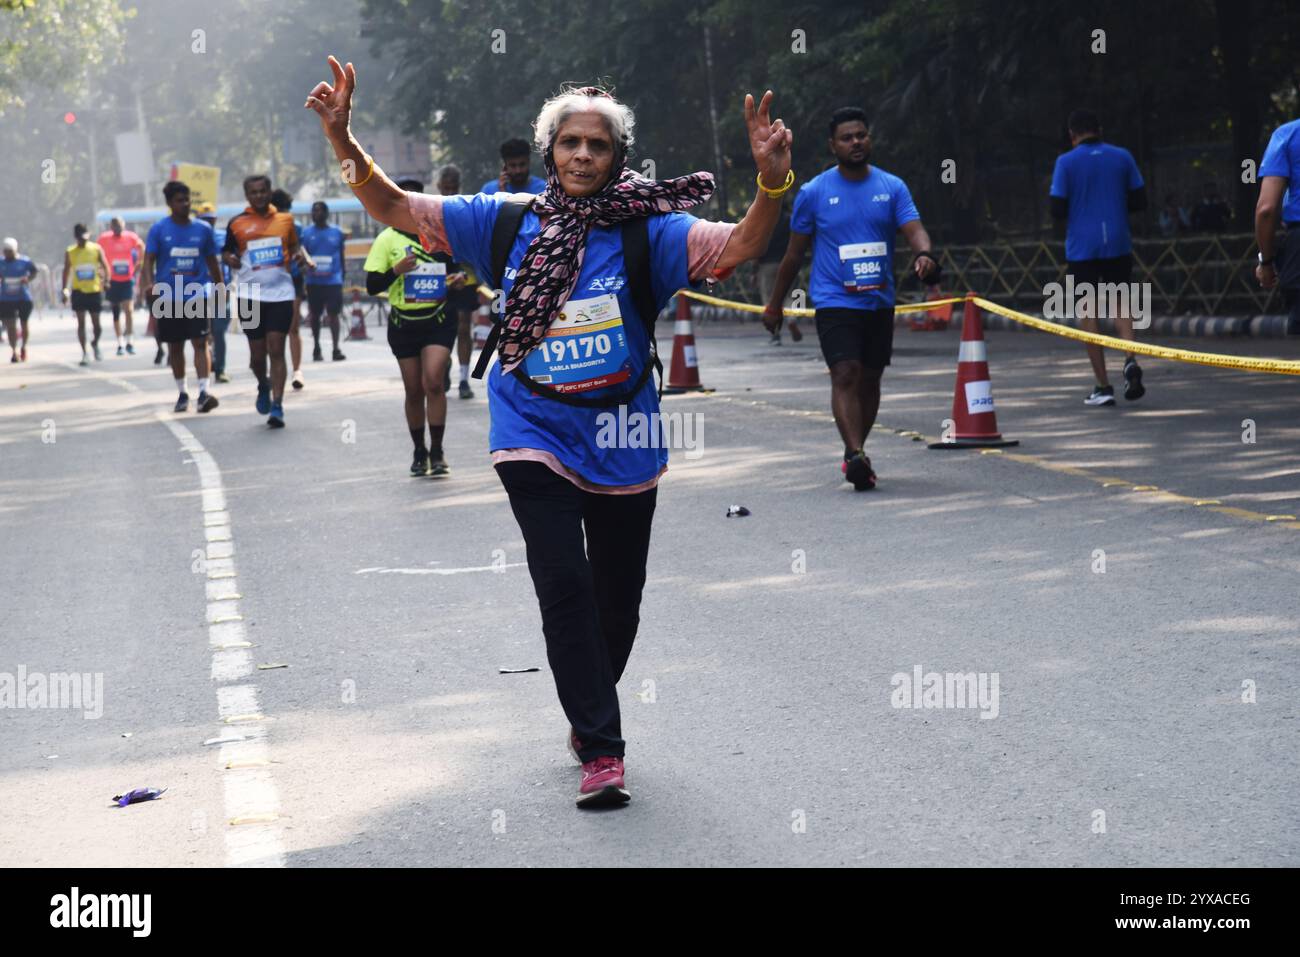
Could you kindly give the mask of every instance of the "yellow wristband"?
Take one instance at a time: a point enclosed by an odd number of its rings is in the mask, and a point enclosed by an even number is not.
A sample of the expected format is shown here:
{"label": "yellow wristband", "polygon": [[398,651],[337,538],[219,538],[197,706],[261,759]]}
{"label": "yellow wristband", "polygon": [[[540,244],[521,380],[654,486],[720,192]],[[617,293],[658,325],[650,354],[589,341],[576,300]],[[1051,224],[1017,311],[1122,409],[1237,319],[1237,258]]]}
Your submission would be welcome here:
{"label": "yellow wristband", "polygon": [[756,182],[758,187],[769,199],[779,199],[790,189],[795,180],[795,175],[792,169],[788,171],[786,179],[782,187],[774,190],[766,187],[763,183],[761,177],[761,172],[756,175]]}
{"label": "yellow wristband", "polygon": [[374,167],[374,160],[373,156],[369,156],[369,166],[367,175],[364,179],[357,183],[351,183],[348,179],[346,175],[342,176],[343,180],[349,184],[351,188],[355,189],[366,184],[373,175]]}

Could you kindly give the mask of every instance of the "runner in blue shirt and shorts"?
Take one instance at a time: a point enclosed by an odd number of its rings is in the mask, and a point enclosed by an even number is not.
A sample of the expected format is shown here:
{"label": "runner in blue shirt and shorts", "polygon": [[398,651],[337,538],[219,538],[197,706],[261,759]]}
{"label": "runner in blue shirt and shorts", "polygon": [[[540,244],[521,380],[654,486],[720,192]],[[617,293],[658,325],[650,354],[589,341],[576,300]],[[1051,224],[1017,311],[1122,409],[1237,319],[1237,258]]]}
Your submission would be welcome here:
{"label": "runner in blue shirt and shorts", "polygon": [[313,261],[313,267],[307,271],[305,280],[309,321],[314,342],[313,361],[324,361],[320,345],[321,315],[327,315],[332,339],[332,361],[340,361],[346,358],[339,348],[340,317],[343,306],[344,236],[341,230],[329,223],[329,207],[324,201],[316,201],[311,208],[312,224],[300,231],[300,242]]}
{"label": "runner in blue shirt and shorts", "polygon": [[[1279,285],[1290,311],[1287,328],[1287,334],[1300,334],[1300,118],[1281,125],[1272,136],[1259,167],[1260,195],[1256,208],[1255,231],[1259,252],[1259,264],[1255,273],[1261,285],[1266,290]],[[1279,251],[1276,233],[1279,219],[1286,225],[1285,239]]]}
{"label": "runner in blue shirt and shorts", "polygon": [[[1069,116],[1068,125],[1072,149],[1057,158],[1050,190],[1052,216],[1067,220],[1066,259],[1076,290],[1085,284],[1129,284],[1132,271],[1132,249],[1128,213],[1143,210],[1147,204],[1144,181],[1130,152],[1102,141],[1098,116],[1089,110],[1077,110]],[[1096,386],[1084,403],[1090,406],[1114,406],[1114,392],[1107,376],[1103,347],[1089,344],[1086,348],[1096,377]],[[1132,353],[1127,354],[1124,365],[1125,399],[1134,401],[1144,395],[1142,371]],[[1112,317],[1118,337],[1135,341],[1132,317],[1123,311]],[[1082,329],[1091,332],[1099,331],[1097,316],[1080,316]],[[1104,302],[1110,297],[1097,296],[1096,302]]]}
{"label": "runner in blue shirt and shorts", "polygon": [[891,363],[895,297],[893,259],[895,234],[901,231],[915,255],[911,270],[923,281],[932,282],[938,277],[938,263],[907,186],[900,178],[868,163],[872,147],[868,117],[861,108],[843,107],[831,114],[829,147],[838,164],[805,183],[796,196],[790,223],[790,239],[763,317],[770,331],[779,329],[783,303],[811,245],[813,256],[809,289],[822,350],[832,377],[832,410],[845,447],[841,472],[857,491],[874,489],[878,480],[863,447],[878,414],[883,369]]}

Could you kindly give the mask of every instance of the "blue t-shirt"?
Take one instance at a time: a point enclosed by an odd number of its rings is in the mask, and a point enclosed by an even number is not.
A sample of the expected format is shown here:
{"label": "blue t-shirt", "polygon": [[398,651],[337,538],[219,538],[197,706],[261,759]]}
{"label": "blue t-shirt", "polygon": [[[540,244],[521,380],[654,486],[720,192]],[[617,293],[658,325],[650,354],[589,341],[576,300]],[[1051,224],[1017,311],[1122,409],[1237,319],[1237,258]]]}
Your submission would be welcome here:
{"label": "blue t-shirt", "polygon": [[[224,249],[227,231],[224,229],[218,229],[214,227],[214,238],[220,261],[220,251]],[[230,267],[221,260],[221,270],[224,283],[229,284],[231,280]]]}
{"label": "blue t-shirt", "polygon": [[1145,185],[1133,156],[1126,149],[1099,141],[1083,142],[1057,158],[1049,195],[1068,200],[1066,255],[1068,263],[1122,256],[1132,252],[1128,215],[1128,193]]}
{"label": "blue t-shirt", "polygon": [[213,228],[201,220],[193,219],[186,225],[180,225],[169,216],[160,220],[150,228],[146,241],[146,252],[155,255],[154,284],[158,294],[186,301],[205,295],[205,287],[211,280],[206,257],[218,255]]}
{"label": "blue t-shirt", "polygon": [[[546,181],[534,175],[531,175],[526,189],[520,191],[539,195],[545,191],[546,185]],[[480,192],[490,195],[498,194],[499,190],[498,178],[493,178],[484,183]]]}
{"label": "blue t-shirt", "polygon": [[12,260],[0,254],[0,301],[12,302],[17,301],[31,301],[30,286],[21,280],[25,277],[35,277],[38,273],[37,267],[27,256],[17,255]]}
{"label": "blue t-shirt", "polygon": [[872,165],[866,178],[859,181],[847,180],[835,166],[805,183],[796,195],[790,222],[790,231],[811,236],[813,251],[809,293],[815,309],[836,308],[871,310],[894,306],[893,250],[896,233],[903,225],[921,218],[906,185],[900,178]]}
{"label": "blue t-shirt", "polygon": [[301,244],[316,262],[316,268],[308,273],[305,280],[307,285],[341,285],[343,281],[343,264],[344,236],[341,230],[334,226],[317,227],[314,223],[301,230],[300,237]]}
{"label": "blue t-shirt", "polygon": [[[296,283],[301,274],[301,268],[298,258],[295,256],[290,259],[288,268],[289,274]],[[301,247],[302,232],[295,222],[294,227],[295,238]]]}
{"label": "blue t-shirt", "polygon": [[[533,393],[512,375],[502,377],[499,362],[489,372],[490,450],[525,448],[549,452],[567,467],[591,483],[614,486],[636,485],[655,478],[669,460],[662,441],[641,441],[636,436],[637,423],[658,425],[659,402],[653,373],[625,408],[582,408]],[[649,337],[632,300],[623,261],[621,227],[591,227],[579,279],[564,314],[579,324],[594,321],[601,333],[562,333],[563,321],[557,318],[544,342],[530,352],[521,367],[535,381],[549,381],[554,389],[582,378],[584,369],[624,376],[619,383],[579,393],[588,398],[628,391],[649,361]],[[481,195],[445,197],[442,207],[446,232],[454,260],[468,263],[485,282],[492,282],[490,245],[493,225],[506,196]],[[651,216],[648,222],[652,287],[657,306],[662,309],[677,290],[689,285],[687,235],[696,218],[682,212]],[[506,266],[502,291],[508,295],[526,248],[541,227],[537,214],[526,211]],[[625,418],[627,440],[612,448],[599,437],[610,421],[602,413]]]}
{"label": "blue t-shirt", "polygon": [[1300,223],[1300,118],[1282,125],[1273,133],[1258,170],[1259,177],[1272,176],[1285,178],[1288,182],[1287,190],[1282,212],[1283,222],[1290,224]]}

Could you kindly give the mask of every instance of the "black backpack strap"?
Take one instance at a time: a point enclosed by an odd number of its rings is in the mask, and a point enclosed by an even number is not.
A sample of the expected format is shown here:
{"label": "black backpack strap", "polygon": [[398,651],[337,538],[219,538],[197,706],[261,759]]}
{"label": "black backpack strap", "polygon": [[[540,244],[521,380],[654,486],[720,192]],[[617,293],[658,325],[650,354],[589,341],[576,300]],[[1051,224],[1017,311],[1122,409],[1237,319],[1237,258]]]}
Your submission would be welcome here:
{"label": "black backpack strap", "polygon": [[[622,228],[622,237],[624,261],[629,280],[630,293],[650,341],[650,359],[659,376],[659,393],[661,398],[664,378],[663,367],[659,356],[655,331],[658,314],[658,307],[654,294],[651,273],[651,256],[648,223],[648,218],[643,217],[625,222]],[[633,394],[639,391],[642,383],[638,382]]]}
{"label": "black backpack strap", "polygon": [[[531,200],[508,200],[500,206],[492,231],[490,248],[492,273],[490,279],[496,292],[502,289],[505,269],[525,212],[531,204]],[[495,352],[500,335],[500,323],[494,315],[491,330],[471,377],[481,380]]]}

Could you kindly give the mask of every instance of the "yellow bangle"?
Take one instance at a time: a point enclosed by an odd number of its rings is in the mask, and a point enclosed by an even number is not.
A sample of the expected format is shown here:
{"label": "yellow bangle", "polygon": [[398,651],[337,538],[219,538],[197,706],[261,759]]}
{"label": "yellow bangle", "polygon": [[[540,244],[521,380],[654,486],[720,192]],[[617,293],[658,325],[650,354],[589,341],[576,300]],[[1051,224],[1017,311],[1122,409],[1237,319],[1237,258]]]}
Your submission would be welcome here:
{"label": "yellow bangle", "polygon": [[760,190],[771,199],[779,199],[790,189],[795,180],[795,175],[792,169],[788,171],[786,179],[782,187],[774,190],[766,187],[761,180],[761,171],[757,174],[756,179],[757,185]]}
{"label": "yellow bangle", "polygon": [[351,188],[355,189],[366,184],[373,175],[374,167],[374,160],[373,156],[369,156],[369,166],[366,178],[357,183],[351,183],[346,176],[342,176],[343,180],[351,186]]}

